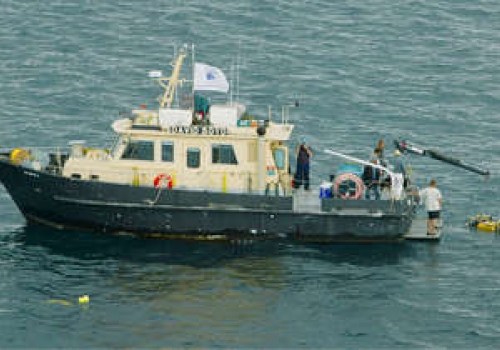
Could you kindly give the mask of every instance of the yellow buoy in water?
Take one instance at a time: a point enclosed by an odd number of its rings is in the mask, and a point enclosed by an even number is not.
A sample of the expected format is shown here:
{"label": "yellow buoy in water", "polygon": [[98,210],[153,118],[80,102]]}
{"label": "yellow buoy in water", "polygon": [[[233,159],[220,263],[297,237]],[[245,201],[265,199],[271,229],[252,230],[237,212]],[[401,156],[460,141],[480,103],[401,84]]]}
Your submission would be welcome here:
{"label": "yellow buoy in water", "polygon": [[500,227],[500,223],[497,221],[484,221],[477,224],[477,228],[478,230],[487,231],[494,232],[492,231],[497,231]]}
{"label": "yellow buoy in water", "polygon": [[89,296],[87,295],[83,295],[78,298],[78,302],[81,304],[88,304],[90,300]]}

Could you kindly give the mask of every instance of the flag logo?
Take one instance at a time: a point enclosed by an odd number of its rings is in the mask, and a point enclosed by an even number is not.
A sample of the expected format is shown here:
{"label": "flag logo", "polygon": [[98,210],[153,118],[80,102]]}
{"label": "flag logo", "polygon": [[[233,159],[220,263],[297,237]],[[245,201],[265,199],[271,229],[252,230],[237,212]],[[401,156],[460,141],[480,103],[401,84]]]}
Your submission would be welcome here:
{"label": "flag logo", "polygon": [[201,63],[195,63],[194,78],[194,90],[199,91],[218,91],[227,93],[229,89],[229,85],[223,72],[219,68],[205,64]]}
{"label": "flag logo", "polygon": [[207,80],[212,81],[210,80],[215,80],[216,78],[215,74],[212,72],[208,72],[206,78]]}

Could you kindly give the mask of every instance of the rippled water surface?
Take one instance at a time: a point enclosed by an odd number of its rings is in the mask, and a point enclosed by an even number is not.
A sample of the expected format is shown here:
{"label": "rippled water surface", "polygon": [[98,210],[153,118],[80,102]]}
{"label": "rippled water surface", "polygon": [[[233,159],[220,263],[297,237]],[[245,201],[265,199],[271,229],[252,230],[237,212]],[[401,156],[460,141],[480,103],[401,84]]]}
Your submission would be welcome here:
{"label": "rippled water surface", "polygon": [[[500,235],[468,231],[463,225],[469,216],[483,212],[498,215],[499,168],[498,112],[500,108],[500,4],[496,1],[319,1],[226,1],[174,0],[105,2],[88,0],[77,3],[3,0],[0,9],[0,147],[66,145],[70,139],[84,139],[94,145],[109,145],[112,135],[109,126],[121,110],[155,105],[159,89],[146,78],[148,69],[168,69],[175,45],[194,43],[197,60],[223,68],[229,75],[231,65],[240,56],[240,98],[253,113],[265,116],[270,104],[275,112],[298,98],[301,107],[289,109],[296,127],[295,140],[304,134],[315,149],[312,178],[318,184],[338,161],[321,151],[327,147],[366,159],[379,136],[389,141],[400,136],[490,169],[493,175],[488,182],[473,174],[427,158],[407,158],[420,186],[435,176],[444,195],[444,237],[439,244],[409,243],[394,245],[294,245],[270,243],[239,246],[220,244],[169,242],[28,227],[4,189],[0,188],[0,348],[25,347],[123,347],[408,348],[497,348],[500,344],[500,296],[499,263]],[[91,296],[89,305],[78,305],[78,297],[85,294]]]}

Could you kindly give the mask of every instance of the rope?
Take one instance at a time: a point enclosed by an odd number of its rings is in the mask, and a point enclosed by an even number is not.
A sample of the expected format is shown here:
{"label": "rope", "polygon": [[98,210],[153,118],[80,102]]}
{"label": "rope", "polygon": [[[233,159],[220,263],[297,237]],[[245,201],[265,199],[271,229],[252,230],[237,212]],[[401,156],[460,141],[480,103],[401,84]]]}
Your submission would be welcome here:
{"label": "rope", "polygon": [[158,187],[158,191],[155,198],[153,202],[151,202],[151,204],[152,206],[157,204],[158,201],[161,195],[163,188],[164,187],[160,186]]}

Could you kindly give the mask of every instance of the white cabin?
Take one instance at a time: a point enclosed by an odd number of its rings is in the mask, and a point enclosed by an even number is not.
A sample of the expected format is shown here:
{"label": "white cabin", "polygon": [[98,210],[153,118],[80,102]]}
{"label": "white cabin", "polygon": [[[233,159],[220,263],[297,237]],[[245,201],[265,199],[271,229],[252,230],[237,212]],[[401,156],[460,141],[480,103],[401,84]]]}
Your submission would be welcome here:
{"label": "white cabin", "polygon": [[[288,148],[285,143],[290,140],[294,125],[286,123],[275,123],[271,121],[255,120],[244,115],[245,107],[238,103],[218,104],[211,105],[208,113],[199,121],[199,115],[192,109],[171,108],[171,104],[184,54],[182,51],[177,60],[172,77],[159,79],[161,84],[165,89],[165,94],[158,110],[132,110],[132,117],[115,121],[112,126],[119,139],[111,149],[107,150],[86,148],[80,143],[75,143],[69,158],[64,165],[63,173],[66,177],[142,186],[154,186],[160,177],[169,179],[173,188],[235,193],[264,193],[268,191],[277,195],[288,195],[291,189],[290,156]],[[163,85],[161,81],[168,81],[168,85]]]}

